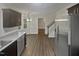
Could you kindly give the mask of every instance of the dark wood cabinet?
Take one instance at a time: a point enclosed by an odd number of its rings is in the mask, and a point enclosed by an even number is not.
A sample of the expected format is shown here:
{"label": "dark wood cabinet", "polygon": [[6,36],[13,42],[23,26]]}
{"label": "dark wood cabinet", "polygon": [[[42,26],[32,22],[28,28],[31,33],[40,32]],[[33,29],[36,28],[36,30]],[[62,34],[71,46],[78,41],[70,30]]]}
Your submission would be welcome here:
{"label": "dark wood cabinet", "polygon": [[24,35],[24,46],[25,48],[27,43],[26,38],[26,32]]}
{"label": "dark wood cabinet", "polygon": [[79,13],[79,3],[69,8],[68,9],[68,13],[70,16],[73,15],[78,15]]}
{"label": "dark wood cabinet", "polygon": [[0,52],[0,56],[20,56],[25,48],[26,46],[26,33],[21,36],[14,42],[1,51]]}
{"label": "dark wood cabinet", "polygon": [[18,12],[11,9],[3,9],[3,27],[9,27],[20,26],[21,24],[21,13]]}
{"label": "dark wood cabinet", "polygon": [[2,51],[1,52],[6,56],[17,56],[17,41],[14,42]]}

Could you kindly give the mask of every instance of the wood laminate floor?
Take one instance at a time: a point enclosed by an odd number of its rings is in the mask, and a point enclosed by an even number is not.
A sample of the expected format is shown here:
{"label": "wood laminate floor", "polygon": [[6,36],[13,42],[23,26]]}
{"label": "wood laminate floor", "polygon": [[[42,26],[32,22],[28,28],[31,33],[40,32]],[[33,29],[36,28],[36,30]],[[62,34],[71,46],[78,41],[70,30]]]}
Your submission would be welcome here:
{"label": "wood laminate floor", "polygon": [[49,39],[47,35],[45,35],[43,30],[40,30],[38,35],[27,35],[27,45],[26,50],[25,48],[22,54],[22,56],[54,56],[55,55],[54,50],[54,43],[53,45],[54,40],[53,39]]}

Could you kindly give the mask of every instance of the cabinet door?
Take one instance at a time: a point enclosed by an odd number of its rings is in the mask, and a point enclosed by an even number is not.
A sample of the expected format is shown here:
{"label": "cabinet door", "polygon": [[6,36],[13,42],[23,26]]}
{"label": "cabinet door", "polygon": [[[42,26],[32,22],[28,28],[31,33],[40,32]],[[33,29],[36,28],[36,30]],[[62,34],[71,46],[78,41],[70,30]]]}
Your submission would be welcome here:
{"label": "cabinet door", "polygon": [[25,48],[27,43],[25,42],[27,42],[26,39],[26,32],[24,35],[24,48]]}
{"label": "cabinet door", "polygon": [[21,38],[21,43],[22,41],[21,46],[22,44],[21,48],[21,51],[23,51],[24,47],[24,34]]}
{"label": "cabinet door", "polygon": [[17,41],[14,42],[10,45],[7,47],[2,51],[0,51],[6,55],[4,56],[17,56]]}
{"label": "cabinet door", "polygon": [[17,47],[18,47],[17,49],[18,57],[21,53],[21,42],[22,44],[21,39],[20,37],[17,41]]}
{"label": "cabinet door", "polygon": [[9,27],[20,26],[21,24],[21,13],[15,11],[10,9],[3,9],[3,27]]}
{"label": "cabinet door", "polygon": [[3,27],[10,27],[11,25],[10,26],[11,22],[11,14],[9,10],[7,10],[3,9]]}

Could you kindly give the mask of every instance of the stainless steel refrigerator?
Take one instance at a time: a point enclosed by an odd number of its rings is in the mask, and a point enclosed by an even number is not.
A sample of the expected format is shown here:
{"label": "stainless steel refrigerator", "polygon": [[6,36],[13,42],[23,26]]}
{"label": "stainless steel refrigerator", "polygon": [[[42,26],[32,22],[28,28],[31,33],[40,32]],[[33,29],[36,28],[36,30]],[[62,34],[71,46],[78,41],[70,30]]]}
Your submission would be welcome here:
{"label": "stainless steel refrigerator", "polygon": [[74,14],[70,16],[70,25],[71,29],[70,27],[71,32],[70,36],[71,34],[71,38],[70,51],[70,56],[79,56],[79,15],[78,14]]}
{"label": "stainless steel refrigerator", "polygon": [[[65,24],[68,24],[65,26],[64,25],[63,27],[64,23],[61,25],[60,26],[61,23],[57,25],[56,30],[56,41],[55,39],[56,50],[55,51],[57,56],[79,56],[79,15],[78,14],[74,14],[70,16],[69,15],[69,19],[68,23]],[[70,29],[66,30],[65,32],[65,27],[68,27]],[[70,27],[66,26],[69,25],[69,26]],[[64,30],[62,30],[63,28]],[[69,34],[69,32],[70,32],[70,33]]]}

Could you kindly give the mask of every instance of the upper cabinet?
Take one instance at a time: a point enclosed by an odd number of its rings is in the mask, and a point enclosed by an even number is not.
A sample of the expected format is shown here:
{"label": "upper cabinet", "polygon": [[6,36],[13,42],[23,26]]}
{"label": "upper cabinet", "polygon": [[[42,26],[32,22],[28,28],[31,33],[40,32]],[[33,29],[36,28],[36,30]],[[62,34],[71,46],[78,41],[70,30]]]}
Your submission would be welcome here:
{"label": "upper cabinet", "polygon": [[77,4],[69,8],[68,9],[68,14],[71,15],[78,15],[79,13],[79,4]]}
{"label": "upper cabinet", "polygon": [[11,9],[2,9],[3,11],[3,27],[7,28],[8,27],[20,26],[21,24],[21,13],[18,12]]}

